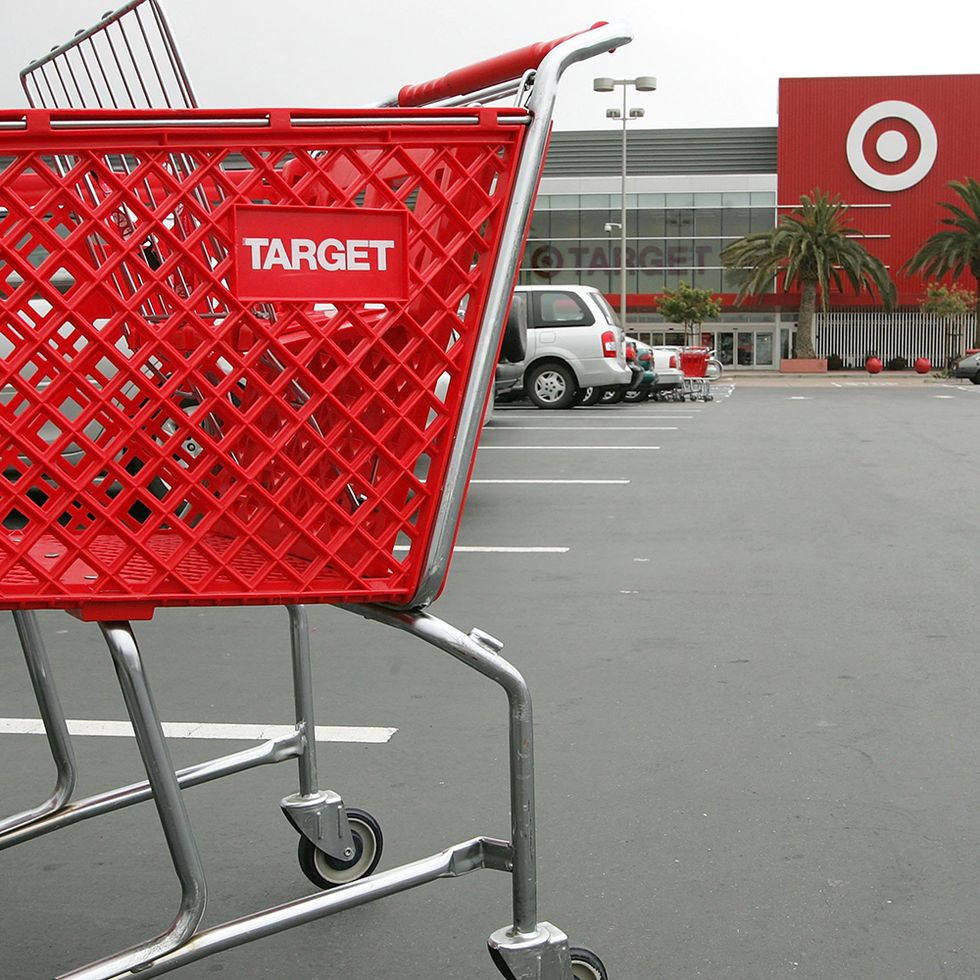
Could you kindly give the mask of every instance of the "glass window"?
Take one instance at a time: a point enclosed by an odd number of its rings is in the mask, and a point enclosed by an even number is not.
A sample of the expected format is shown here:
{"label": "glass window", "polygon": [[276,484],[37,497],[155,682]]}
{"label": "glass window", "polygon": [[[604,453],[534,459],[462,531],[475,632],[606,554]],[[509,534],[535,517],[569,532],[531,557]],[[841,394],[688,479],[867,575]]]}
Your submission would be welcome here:
{"label": "glass window", "polygon": [[695,268],[694,275],[693,287],[701,289],[706,289],[716,293],[721,291],[722,285],[722,270],[715,268]]}
{"label": "glass window", "polygon": [[525,253],[524,265],[539,270],[544,274],[554,273],[572,264],[570,253],[550,243],[531,243]]}
{"label": "glass window", "polygon": [[719,239],[695,239],[694,244],[694,255],[693,264],[697,267],[722,267],[721,257],[722,243]]}
{"label": "glass window", "polygon": [[585,326],[593,323],[594,319],[590,311],[574,293],[561,291],[549,291],[532,294],[534,315],[532,324],[536,327],[561,326]]}
{"label": "glass window", "polygon": [[662,237],[666,234],[665,217],[665,212],[662,210],[642,210],[638,212],[637,230],[637,234],[642,237]]}
{"label": "glass window", "polygon": [[723,233],[726,237],[735,238],[740,238],[750,233],[751,229],[751,211],[747,208],[728,207],[723,210],[722,219]]}
{"label": "glass window", "polygon": [[718,331],[717,338],[716,356],[723,365],[730,366],[734,364],[734,334],[730,332],[724,332]]}
{"label": "glass window", "polygon": [[[663,253],[664,257],[664,263],[667,268],[682,268],[686,270],[692,269],[695,263],[694,241],[690,239],[667,239],[664,243]],[[687,281],[690,282],[690,272],[687,272]]]}
{"label": "glass window", "polygon": [[665,195],[667,207],[693,207],[694,203],[694,193],[668,193]]}
{"label": "glass window", "polygon": [[668,209],[665,213],[666,235],[677,236],[689,235],[693,232],[694,226],[694,213],[693,209]]}
{"label": "glass window", "polygon": [[638,195],[638,205],[642,208],[657,208],[662,209],[665,205],[665,195],[662,193],[647,193]]}
{"label": "glass window", "polygon": [[610,208],[610,195],[606,194],[583,194],[580,199],[581,203],[581,209],[585,210],[590,209],[595,209],[606,210]]}
{"label": "glass window", "polygon": [[722,212],[720,208],[702,208],[694,211],[694,233],[699,236],[720,236],[722,232]]}
{"label": "glass window", "polygon": [[551,239],[568,238],[579,238],[579,225],[580,215],[579,211],[553,210],[551,214]]}
{"label": "glass window", "polygon": [[722,204],[722,195],[719,193],[696,193],[694,197],[694,203],[696,207],[720,207]]}
{"label": "glass window", "polygon": [[753,207],[767,207],[774,210],[776,204],[775,193],[771,192],[750,192],[750,205]]}
{"label": "glass window", "polygon": [[640,269],[638,278],[639,282],[639,292],[648,293],[659,293],[664,291],[664,270],[661,268],[654,268],[644,267]]}
{"label": "glass window", "polygon": [[723,194],[723,206],[727,208],[744,207],[748,207],[751,203],[751,196],[749,192],[727,192]]}
{"label": "glass window", "polygon": [[768,332],[761,332],[756,334],[756,340],[755,361],[756,365],[772,365],[773,361],[773,334]]}
{"label": "glass window", "polygon": [[750,227],[752,232],[763,231],[768,231],[775,227],[775,214],[774,209],[754,208],[750,210]]}
{"label": "glass window", "polygon": [[533,214],[529,235],[529,239],[550,239],[551,235],[551,229],[550,212],[536,209]]}
{"label": "glass window", "polygon": [[618,266],[620,262],[620,236],[616,234],[598,239],[590,239],[575,243],[569,243],[565,250],[569,257],[568,265],[585,269],[597,269]]}
{"label": "glass window", "polygon": [[[582,237],[597,237],[607,235],[619,237],[620,233],[619,225],[621,216],[618,212],[614,213],[607,209],[603,210],[582,211],[580,218],[580,233]],[[607,231],[605,225],[611,222],[618,226]]]}
{"label": "glass window", "polygon": [[561,285],[568,284],[579,284],[580,271],[576,269],[560,269],[547,272],[544,278],[535,280],[541,284]]}
{"label": "glass window", "polygon": [[751,366],[753,362],[753,333],[745,331],[740,331],[737,335],[737,363],[741,366]]}
{"label": "glass window", "polygon": [[578,280],[581,284],[592,286],[607,294],[612,291],[612,272],[608,269],[583,269],[578,274]]}
{"label": "glass window", "polygon": [[552,210],[572,210],[577,212],[580,208],[580,199],[579,195],[566,195],[556,194],[550,196],[550,205]]}

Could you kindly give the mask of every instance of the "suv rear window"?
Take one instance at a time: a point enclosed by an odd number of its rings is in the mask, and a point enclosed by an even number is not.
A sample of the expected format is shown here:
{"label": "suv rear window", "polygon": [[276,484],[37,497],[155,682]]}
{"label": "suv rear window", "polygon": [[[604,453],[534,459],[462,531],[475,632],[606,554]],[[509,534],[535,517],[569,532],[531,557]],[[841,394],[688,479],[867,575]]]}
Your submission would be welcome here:
{"label": "suv rear window", "polygon": [[575,294],[558,291],[548,291],[533,294],[533,327],[588,326],[595,322],[592,313]]}

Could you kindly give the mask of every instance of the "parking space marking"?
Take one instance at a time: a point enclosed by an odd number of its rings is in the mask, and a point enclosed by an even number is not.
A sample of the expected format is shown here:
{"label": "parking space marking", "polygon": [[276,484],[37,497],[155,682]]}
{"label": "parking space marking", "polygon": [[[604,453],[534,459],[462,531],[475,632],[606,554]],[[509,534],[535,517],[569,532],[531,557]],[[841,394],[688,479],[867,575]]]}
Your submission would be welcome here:
{"label": "parking space marking", "polygon": [[639,450],[660,450],[661,446],[617,446],[595,445],[502,445],[498,446],[480,445],[480,451],[512,450],[559,450],[563,451],[584,450],[632,451]]}
{"label": "parking space marking", "polygon": [[[274,725],[209,723],[199,722],[163,722],[162,729],[167,738],[263,741],[291,734],[295,731],[295,725]],[[398,729],[387,727],[315,726],[316,740],[320,742],[336,742],[380,744],[388,742]],[[68,730],[72,736],[134,737],[132,725],[127,721],[91,720],[67,720]],[[0,734],[28,734],[43,735],[45,730],[41,719],[21,718],[0,718]]]}
{"label": "parking space marking", "polygon": [[[470,546],[456,545],[453,549],[453,553],[495,553],[518,554],[563,554],[568,552],[569,548],[565,546]],[[396,545],[394,551],[407,552],[411,546],[408,545]]]}
{"label": "parking space marking", "polygon": [[528,426],[519,425],[515,426],[506,426],[507,431],[631,431],[677,431],[678,426],[568,426],[564,425],[552,426]]}
{"label": "parking space marking", "polygon": [[598,485],[626,485],[630,483],[630,479],[471,479],[470,484],[527,484]]}
{"label": "parking space marking", "polygon": [[[665,414],[637,415],[630,413],[629,420],[634,421],[671,420],[692,420],[695,414],[700,414],[701,409],[690,409],[687,414]],[[498,421],[504,416],[512,417],[518,420],[540,418],[540,412],[505,412],[498,409],[495,414],[494,421]],[[578,421],[581,415],[577,415],[573,417],[565,416],[559,416],[555,421],[563,419]],[[622,417],[607,413],[610,419]],[[592,413],[597,420],[603,413]]]}

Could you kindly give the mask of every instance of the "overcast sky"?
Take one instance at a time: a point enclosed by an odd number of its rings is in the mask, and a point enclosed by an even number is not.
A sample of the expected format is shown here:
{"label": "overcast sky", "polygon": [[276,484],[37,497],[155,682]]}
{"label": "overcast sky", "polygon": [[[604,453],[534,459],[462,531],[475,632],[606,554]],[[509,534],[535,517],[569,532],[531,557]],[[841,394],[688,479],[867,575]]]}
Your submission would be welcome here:
{"label": "overcast sky", "polygon": [[[874,0],[825,0],[811,4],[782,0],[694,0],[498,0],[494,3],[388,0],[162,0],[201,106],[354,106],[376,103],[409,82],[423,81],[460,66],[537,41],[567,34],[599,20],[624,21],[632,27],[635,41],[615,54],[602,56],[568,71],[559,100],[555,125],[560,129],[588,129],[619,125],[604,119],[605,108],[621,102],[621,97],[592,93],[591,79],[596,75],[658,77],[657,92],[634,95],[629,103],[646,109],[643,127],[775,126],[779,77],[978,73],[975,39],[980,18],[976,0],[950,0],[931,9]],[[14,107],[26,105],[17,74],[27,63],[121,4],[112,0],[10,0],[5,4],[0,62],[0,105]]]}

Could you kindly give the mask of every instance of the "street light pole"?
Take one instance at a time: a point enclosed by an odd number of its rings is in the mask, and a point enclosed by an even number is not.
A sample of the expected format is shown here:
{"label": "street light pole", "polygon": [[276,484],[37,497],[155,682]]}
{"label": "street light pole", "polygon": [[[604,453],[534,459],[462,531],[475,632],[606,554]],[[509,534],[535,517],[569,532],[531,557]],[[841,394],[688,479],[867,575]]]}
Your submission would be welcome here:
{"label": "street light pole", "polygon": [[631,87],[644,92],[655,91],[657,86],[656,79],[651,76],[641,76],[631,79],[594,78],[593,83],[594,92],[613,92],[617,86],[622,87],[623,93],[622,110],[610,109],[606,111],[607,118],[622,118],[621,189],[620,238],[620,316],[622,327],[626,329],[626,306],[627,286],[626,282],[627,262],[626,188],[627,184],[627,122],[640,118],[645,114],[642,108],[627,111],[627,90]]}

